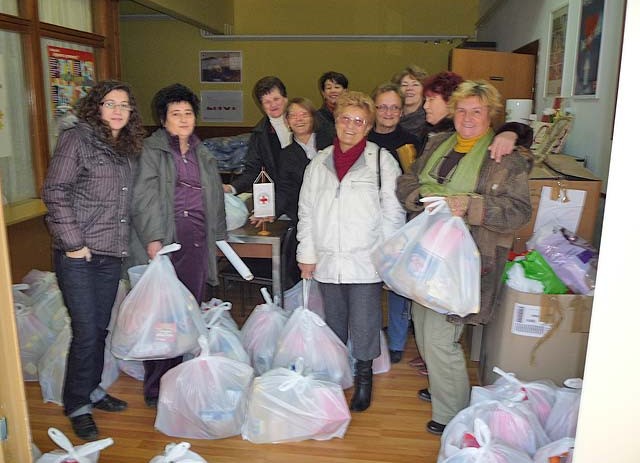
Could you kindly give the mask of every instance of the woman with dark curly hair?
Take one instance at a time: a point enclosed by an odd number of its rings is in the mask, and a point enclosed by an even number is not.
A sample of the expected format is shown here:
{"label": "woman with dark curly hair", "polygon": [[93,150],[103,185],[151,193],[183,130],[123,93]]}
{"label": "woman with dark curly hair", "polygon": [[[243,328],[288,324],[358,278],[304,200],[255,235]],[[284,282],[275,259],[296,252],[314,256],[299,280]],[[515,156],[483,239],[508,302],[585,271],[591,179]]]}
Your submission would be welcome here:
{"label": "woman with dark curly hair", "polygon": [[[155,257],[158,251],[165,245],[175,242],[182,244],[179,251],[171,253],[170,257],[178,277],[200,304],[206,296],[206,284],[217,285],[216,241],[226,239],[226,221],[224,207],[223,185],[217,167],[217,161],[194,133],[199,106],[199,99],[190,89],[180,84],[173,84],[158,91],[154,97],[152,104],[156,119],[161,127],[145,140],[134,185],[132,213],[133,230],[132,249],[132,264],[142,264]],[[143,391],[146,405],[155,409],[158,400],[160,380],[166,371],[181,363],[182,356],[169,359],[144,361],[145,374]]]}
{"label": "woman with dark curly hair", "polygon": [[94,86],[76,108],[78,118],[60,134],[43,187],[43,199],[48,209],[46,220],[53,239],[55,269],[61,291],[71,319],[72,334],[63,389],[64,411],[71,421],[72,427],[78,437],[88,440],[97,438],[98,430],[92,416],[92,408],[108,411],[119,411],[128,407],[125,402],[109,395],[99,386],[103,369],[105,340],[109,321],[118,286],[123,260],[128,255],[129,233],[129,208],[131,201],[134,157],[140,152],[145,134],[133,94],[127,84],[116,81],[103,81]]}

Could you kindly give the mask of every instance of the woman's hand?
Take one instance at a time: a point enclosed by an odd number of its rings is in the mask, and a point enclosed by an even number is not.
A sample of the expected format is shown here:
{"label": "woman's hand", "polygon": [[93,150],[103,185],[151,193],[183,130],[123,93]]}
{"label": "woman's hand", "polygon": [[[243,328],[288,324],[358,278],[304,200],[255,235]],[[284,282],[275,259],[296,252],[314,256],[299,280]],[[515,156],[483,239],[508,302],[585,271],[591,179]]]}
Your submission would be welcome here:
{"label": "woman's hand", "polygon": [[149,243],[148,243],[146,248],[147,252],[148,255],[150,259],[154,259],[158,252],[163,246],[161,241],[153,241]]}
{"label": "woman's hand", "polygon": [[299,261],[298,266],[301,271],[301,278],[306,279],[312,279],[315,269],[316,264],[310,264],[300,263]]}
{"label": "woman's hand", "polygon": [[273,223],[275,219],[275,217],[274,216],[257,218],[252,215],[252,216],[249,217],[249,222],[257,228],[260,228],[263,224],[264,223]]}
{"label": "woman's hand", "polygon": [[233,187],[229,184],[223,184],[223,191],[226,193],[233,193]]}
{"label": "woman's hand", "polygon": [[65,255],[70,258],[80,259],[83,258],[89,263],[92,259],[92,255],[90,250],[88,247],[84,246],[84,247],[78,250],[74,251],[69,251],[65,252]]}
{"label": "woman's hand", "polygon": [[518,136],[515,132],[507,131],[499,134],[495,136],[492,143],[489,147],[491,160],[492,158],[499,164],[502,158],[502,157],[511,153],[516,145],[516,143]]}

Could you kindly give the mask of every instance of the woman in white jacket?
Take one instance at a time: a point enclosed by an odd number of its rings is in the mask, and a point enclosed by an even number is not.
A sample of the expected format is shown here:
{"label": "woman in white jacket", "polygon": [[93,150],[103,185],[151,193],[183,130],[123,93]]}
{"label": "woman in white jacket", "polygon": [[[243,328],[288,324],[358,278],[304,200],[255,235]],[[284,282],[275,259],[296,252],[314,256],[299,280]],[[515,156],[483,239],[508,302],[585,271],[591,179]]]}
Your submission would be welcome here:
{"label": "woman in white jacket", "polygon": [[347,91],[340,96],[334,113],[337,137],[332,145],[318,153],[306,169],[299,199],[298,245],[297,256],[302,278],[314,278],[319,282],[325,308],[326,322],[344,343],[351,337],[353,355],[356,359],[355,389],[351,401],[351,410],[364,411],[370,406],[372,385],[372,360],[380,355],[381,303],[382,282],[371,261],[370,255],[373,249],[404,224],[405,214],[395,195],[395,182],[401,171],[397,163],[388,151],[366,140],[374,119],[374,104],[370,97],[360,92]]}

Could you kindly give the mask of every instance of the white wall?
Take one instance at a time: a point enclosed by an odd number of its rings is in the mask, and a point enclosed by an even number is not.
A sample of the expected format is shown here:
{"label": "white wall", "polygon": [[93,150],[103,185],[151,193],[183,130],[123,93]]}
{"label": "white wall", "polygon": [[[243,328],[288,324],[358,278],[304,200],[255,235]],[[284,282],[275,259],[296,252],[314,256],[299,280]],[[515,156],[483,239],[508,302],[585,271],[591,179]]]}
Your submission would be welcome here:
{"label": "white wall", "polygon": [[567,106],[572,108],[575,115],[574,125],[564,149],[565,153],[586,159],[587,167],[603,179],[603,191],[607,189],[612,132],[619,66],[621,35],[624,13],[623,0],[607,0],[605,4],[597,99],[572,98],[574,69],[577,53],[581,0],[503,0],[495,1],[483,0],[480,6],[480,12],[486,11],[493,5],[497,6],[478,27],[477,36],[480,41],[495,41],[499,51],[511,51],[539,39],[539,50],[536,80],[536,93],[535,110],[540,115],[544,108],[551,106],[552,98],[544,98],[544,88],[547,64],[551,13],[568,4],[568,18],[562,92],[562,97],[568,97]]}
{"label": "white wall", "polygon": [[[637,296],[639,249],[636,244],[640,222],[640,216],[632,204],[637,196],[635,189],[640,169],[640,158],[637,154],[638,112],[638,89],[637,78],[640,68],[638,50],[640,46],[640,1],[628,0],[625,35],[622,55],[618,104],[612,145],[611,164],[597,280],[584,379],[584,384],[576,443],[575,463],[640,463],[640,440],[636,435],[640,410],[637,389],[640,382],[638,328],[637,322],[640,311],[640,303]],[[610,3],[623,3],[619,0],[606,0]]]}

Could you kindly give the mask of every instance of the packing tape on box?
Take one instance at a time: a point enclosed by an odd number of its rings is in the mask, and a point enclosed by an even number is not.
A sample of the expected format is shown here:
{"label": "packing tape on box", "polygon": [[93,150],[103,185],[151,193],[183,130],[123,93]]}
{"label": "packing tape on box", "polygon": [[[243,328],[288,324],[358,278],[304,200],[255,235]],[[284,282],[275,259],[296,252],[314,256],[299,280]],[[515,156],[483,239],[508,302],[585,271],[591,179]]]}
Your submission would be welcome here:
{"label": "packing tape on box", "polygon": [[548,304],[541,305],[540,310],[540,321],[551,325],[551,329],[542,337],[539,339],[531,350],[529,362],[530,366],[535,366],[536,362],[536,352],[548,339],[552,337],[559,328],[564,318],[562,308],[558,298],[552,295],[548,297]]}

